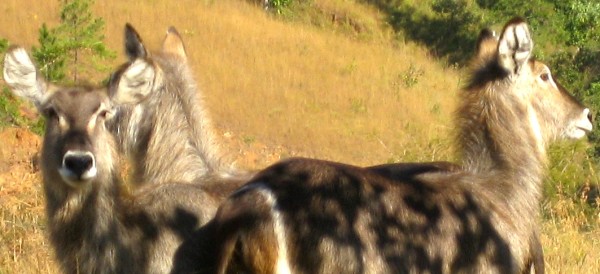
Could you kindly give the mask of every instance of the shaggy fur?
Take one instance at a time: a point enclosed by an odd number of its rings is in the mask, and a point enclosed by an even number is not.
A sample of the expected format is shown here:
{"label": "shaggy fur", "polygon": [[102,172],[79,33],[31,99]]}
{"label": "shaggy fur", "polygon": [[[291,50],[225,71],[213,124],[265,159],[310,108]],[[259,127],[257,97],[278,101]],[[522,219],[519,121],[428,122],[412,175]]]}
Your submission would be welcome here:
{"label": "shaggy fur", "polygon": [[191,273],[190,262],[210,258],[213,253],[203,253],[209,243],[202,225],[213,217],[219,203],[226,194],[221,185],[235,185],[226,182],[220,177],[213,178],[205,177],[206,185],[181,183],[175,181],[158,184],[148,184],[129,196],[122,192],[122,183],[118,175],[117,145],[106,124],[114,118],[115,106],[125,99],[132,99],[125,93],[131,90],[116,90],[109,96],[107,89],[78,86],[70,87],[55,86],[40,78],[32,61],[23,48],[10,48],[5,58],[4,78],[15,94],[33,102],[46,120],[46,129],[42,148],[41,161],[46,207],[47,226],[53,248],[64,273]]}
{"label": "shaggy fur", "polygon": [[446,163],[430,163],[383,166],[367,168],[311,159],[292,159],[278,163],[262,171],[221,205],[214,222],[219,258],[218,273],[491,273],[528,273],[532,258],[538,256],[537,223],[542,182],[546,165],[546,145],[555,139],[583,137],[592,127],[588,116],[589,112],[554,81],[545,65],[529,58],[533,45],[527,24],[520,19],[514,19],[506,25],[499,40],[481,37],[470,84],[463,90],[457,116],[459,146],[464,160],[462,168]]}
{"label": "shaggy fur", "polygon": [[[125,25],[125,50],[130,60],[113,74],[109,87],[110,92],[120,88],[136,89],[135,93],[134,104],[121,105],[116,113],[117,117],[111,128],[117,139],[120,147],[131,158],[133,174],[132,182],[137,183],[186,182],[203,183],[207,177],[227,177],[241,175],[222,155],[203,101],[194,80],[190,69],[182,40],[176,30],[172,26],[168,31],[160,51],[150,54],[145,48],[137,32],[129,25]],[[139,72],[134,69],[145,69]]]}

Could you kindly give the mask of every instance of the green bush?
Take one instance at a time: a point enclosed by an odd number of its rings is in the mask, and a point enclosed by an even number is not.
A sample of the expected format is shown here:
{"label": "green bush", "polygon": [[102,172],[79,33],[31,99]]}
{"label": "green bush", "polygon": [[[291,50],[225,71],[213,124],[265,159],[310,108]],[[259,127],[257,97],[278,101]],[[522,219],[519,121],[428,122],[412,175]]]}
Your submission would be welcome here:
{"label": "green bush", "polygon": [[273,9],[277,14],[282,14],[287,7],[292,3],[292,0],[269,0],[269,7]]}

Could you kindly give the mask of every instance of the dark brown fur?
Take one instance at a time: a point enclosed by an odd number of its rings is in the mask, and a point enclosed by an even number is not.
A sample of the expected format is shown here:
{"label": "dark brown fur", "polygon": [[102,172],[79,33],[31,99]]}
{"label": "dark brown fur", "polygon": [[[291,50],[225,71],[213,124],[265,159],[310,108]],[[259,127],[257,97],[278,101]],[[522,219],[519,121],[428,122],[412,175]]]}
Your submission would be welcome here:
{"label": "dark brown fur", "polygon": [[457,114],[459,148],[464,160],[461,168],[447,163],[431,163],[363,168],[338,163],[309,159],[292,159],[278,163],[262,171],[221,205],[214,222],[219,257],[219,273],[278,273],[422,273],[528,273],[532,260],[540,260],[537,222],[542,181],[546,164],[545,145],[557,138],[581,138],[591,127],[587,110],[554,82],[545,65],[529,58],[533,44],[526,23],[516,18],[506,25],[499,40],[480,39],[473,70],[473,82],[462,92],[462,102]]}

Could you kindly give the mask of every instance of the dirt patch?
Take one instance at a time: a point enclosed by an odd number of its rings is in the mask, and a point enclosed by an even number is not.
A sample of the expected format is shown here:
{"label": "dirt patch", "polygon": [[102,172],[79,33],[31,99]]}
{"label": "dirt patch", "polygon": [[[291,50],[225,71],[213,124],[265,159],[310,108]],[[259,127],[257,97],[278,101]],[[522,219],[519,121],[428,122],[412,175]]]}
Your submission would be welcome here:
{"label": "dirt patch", "polygon": [[8,172],[12,167],[23,164],[29,165],[33,169],[37,168],[37,156],[41,143],[41,138],[38,136],[25,129],[19,128],[8,128],[0,132],[0,174]]}
{"label": "dirt patch", "polygon": [[9,197],[17,197],[22,195],[25,189],[32,187],[37,183],[38,171],[39,169],[37,164],[38,154],[41,144],[41,138],[26,129],[18,128],[9,128],[4,130],[0,131],[0,205]]}
{"label": "dirt patch", "polygon": [[249,141],[249,138],[244,138],[243,136],[239,136],[229,131],[223,133],[217,129],[219,135],[221,135],[221,139],[223,146],[223,151],[238,167],[253,170],[262,169],[282,159],[299,155],[299,153],[281,145],[268,145],[255,140]]}

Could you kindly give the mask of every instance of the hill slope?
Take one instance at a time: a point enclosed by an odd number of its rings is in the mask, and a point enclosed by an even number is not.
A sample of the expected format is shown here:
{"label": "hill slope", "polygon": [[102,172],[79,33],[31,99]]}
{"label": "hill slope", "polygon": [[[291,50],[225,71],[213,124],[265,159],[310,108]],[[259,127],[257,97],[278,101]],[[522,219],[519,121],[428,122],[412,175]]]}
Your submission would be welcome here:
{"label": "hill slope", "polygon": [[[242,0],[222,0],[144,1],[125,0],[112,3],[97,1],[93,12],[106,20],[106,43],[119,54],[113,66],[123,63],[122,45],[123,27],[126,22],[132,23],[150,48],[158,48],[167,28],[172,25],[182,33],[193,68],[215,124],[227,151],[240,165],[251,168],[261,168],[281,158],[293,155],[322,158],[360,165],[377,164],[392,161],[423,161],[452,159],[449,138],[451,131],[451,116],[461,79],[460,71],[443,67],[422,48],[413,44],[394,41],[381,14],[376,10],[353,1],[335,0],[315,0],[313,6],[298,18],[285,22]],[[24,147],[25,151],[8,151],[0,155],[0,273],[57,272],[44,233],[43,202],[38,181],[39,173],[31,160],[40,145],[32,141],[37,138],[21,128],[2,131],[2,138]],[[550,272],[600,272],[598,228],[580,232],[577,219],[570,220],[555,219],[545,222],[543,240]],[[5,0],[1,8],[0,35],[13,43],[30,47],[36,44],[38,30],[43,21],[52,26],[58,23],[59,1]],[[107,75],[93,72],[89,77],[97,82]]]}

